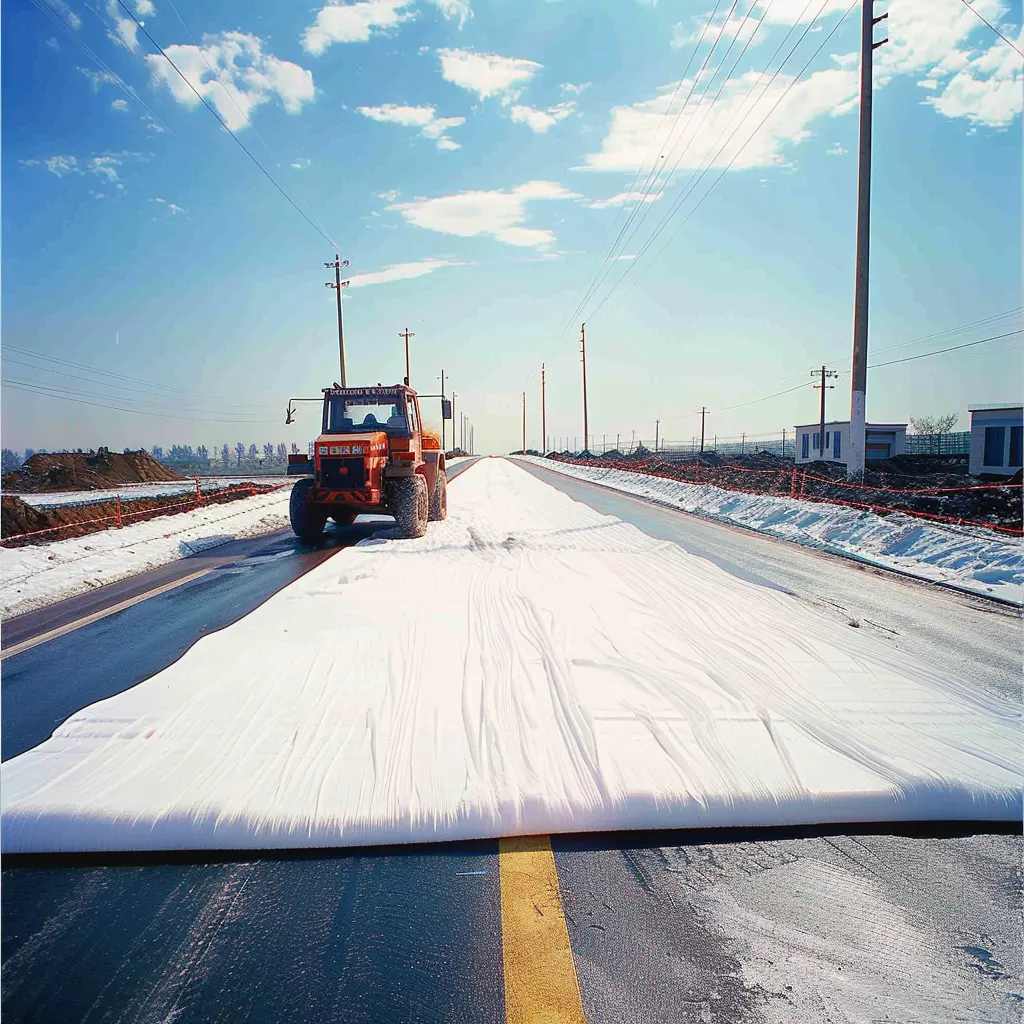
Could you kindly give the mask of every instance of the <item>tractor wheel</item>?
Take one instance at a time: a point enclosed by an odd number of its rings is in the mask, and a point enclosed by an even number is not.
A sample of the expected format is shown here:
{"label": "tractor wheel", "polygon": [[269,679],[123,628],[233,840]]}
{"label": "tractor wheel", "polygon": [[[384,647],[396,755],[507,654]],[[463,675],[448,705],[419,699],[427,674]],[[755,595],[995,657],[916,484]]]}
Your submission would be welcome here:
{"label": "tractor wheel", "polygon": [[309,492],[316,482],[311,479],[304,479],[296,482],[291,492],[289,509],[291,526],[296,536],[305,544],[314,545],[322,535],[326,520],[326,514],[310,505],[309,500]]}
{"label": "tractor wheel", "polygon": [[339,514],[334,514],[330,517],[337,525],[344,526],[348,526],[355,522],[358,513],[337,513]]}
{"label": "tractor wheel", "polygon": [[447,513],[447,499],[446,474],[439,466],[437,473],[437,478],[433,495],[430,502],[429,521],[436,521],[445,520]]}
{"label": "tractor wheel", "polygon": [[391,497],[392,511],[395,516],[398,536],[411,539],[421,537],[426,533],[429,509],[426,481],[422,475],[417,475],[395,479],[392,484]]}

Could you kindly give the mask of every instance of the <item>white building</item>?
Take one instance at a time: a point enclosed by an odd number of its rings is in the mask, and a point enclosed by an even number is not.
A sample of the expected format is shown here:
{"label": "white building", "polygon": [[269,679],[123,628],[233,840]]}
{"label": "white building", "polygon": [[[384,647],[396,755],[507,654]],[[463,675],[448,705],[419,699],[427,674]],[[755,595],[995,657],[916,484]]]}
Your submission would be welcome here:
{"label": "white building", "polygon": [[[846,464],[850,448],[850,421],[829,421],[824,424],[824,438],[820,438],[820,423],[795,426],[796,452],[795,460],[797,464],[810,463],[821,460]],[[885,459],[905,453],[907,424],[868,424],[866,426],[866,447],[865,456],[867,460]]]}
{"label": "white building", "polygon": [[970,406],[968,410],[971,416],[971,428],[969,470],[970,475],[993,474],[1012,476],[1022,467],[1022,435],[1024,431],[1024,406],[1018,405],[982,405]]}

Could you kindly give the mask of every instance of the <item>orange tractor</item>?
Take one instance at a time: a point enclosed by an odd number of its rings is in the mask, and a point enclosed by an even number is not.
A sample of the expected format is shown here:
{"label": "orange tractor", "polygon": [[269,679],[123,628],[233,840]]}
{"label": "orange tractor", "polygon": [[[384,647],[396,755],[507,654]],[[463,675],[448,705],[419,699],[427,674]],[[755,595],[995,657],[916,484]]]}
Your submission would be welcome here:
{"label": "orange tractor", "polygon": [[[349,388],[335,387],[323,389],[322,430],[314,445],[314,455],[289,455],[288,473],[305,477],[294,484],[290,501],[290,520],[294,533],[305,543],[313,544],[321,535],[328,518],[346,526],[360,514],[381,514],[394,516],[400,537],[423,537],[428,521],[445,519],[447,512],[445,460],[437,439],[423,432],[417,392],[402,384],[387,387]],[[287,422],[291,422],[292,411],[290,405]]]}

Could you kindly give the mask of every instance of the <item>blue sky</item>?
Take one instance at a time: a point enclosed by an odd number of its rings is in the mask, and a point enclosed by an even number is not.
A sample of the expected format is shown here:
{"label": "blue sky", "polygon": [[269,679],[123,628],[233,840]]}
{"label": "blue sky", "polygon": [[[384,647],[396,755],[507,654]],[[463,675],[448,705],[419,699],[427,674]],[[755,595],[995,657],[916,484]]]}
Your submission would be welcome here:
{"label": "blue sky", "polygon": [[[522,390],[528,390],[528,445],[540,445],[540,363],[546,362],[549,436],[582,434],[578,324],[587,321],[591,432],[650,438],[657,416],[668,441],[689,441],[707,405],[709,434],[761,436],[817,417],[808,371],[824,361],[840,371],[829,414],[848,416],[855,226],[859,14],[844,0],[506,0],[371,0],[309,7],[273,2],[126,0],[140,22],[303,213],[299,214],[236,144],[115,0],[10,0],[2,10],[3,445],[13,448],[307,441],[317,428],[310,406],[287,428],[282,413],[288,396],[313,395],[338,377],[335,307],[323,265],[338,249],[349,262],[345,309],[349,382],[396,382],[403,374],[402,329],[412,329],[412,384],[433,393],[442,367],[476,428],[477,450],[503,452],[519,446]],[[875,51],[871,362],[882,362],[1020,330],[1022,58],[958,0],[877,0],[891,42]],[[968,404],[1020,399],[1023,389],[1019,335],[870,372],[867,417],[879,421],[957,410],[966,429]],[[1021,3],[977,0],[975,9],[1021,47]]]}

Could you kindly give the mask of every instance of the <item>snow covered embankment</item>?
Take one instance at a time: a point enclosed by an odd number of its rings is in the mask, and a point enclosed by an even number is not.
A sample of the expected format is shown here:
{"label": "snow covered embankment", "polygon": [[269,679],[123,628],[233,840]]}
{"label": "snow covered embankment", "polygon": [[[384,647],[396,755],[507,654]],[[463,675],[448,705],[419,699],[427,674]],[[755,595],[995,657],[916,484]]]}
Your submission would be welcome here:
{"label": "snow covered embankment", "polygon": [[256,536],[288,526],[289,488],[220,504],[213,504],[193,510],[94,533],[82,537],[17,548],[0,548],[0,618],[4,619],[39,608],[236,539]]}
{"label": "snow covered embankment", "polygon": [[944,526],[899,513],[882,516],[873,512],[779,496],[738,493],[710,485],[697,485],[633,472],[575,465],[537,457],[516,457],[540,467],[640,497],[656,500],[687,512],[736,524],[770,535],[853,558],[1020,606],[1024,603],[1024,540],[981,528]]}
{"label": "snow covered embankment", "polygon": [[3,852],[334,847],[597,830],[901,820],[1019,820],[1022,791],[1019,706],[977,692],[864,634],[822,617],[788,594],[740,579],[711,562],[574,500],[505,459],[483,459],[451,483],[449,518],[415,540],[369,539],[318,565],[237,623],[200,639],[181,659],[136,687],[75,713],[44,743],[0,766]]}

